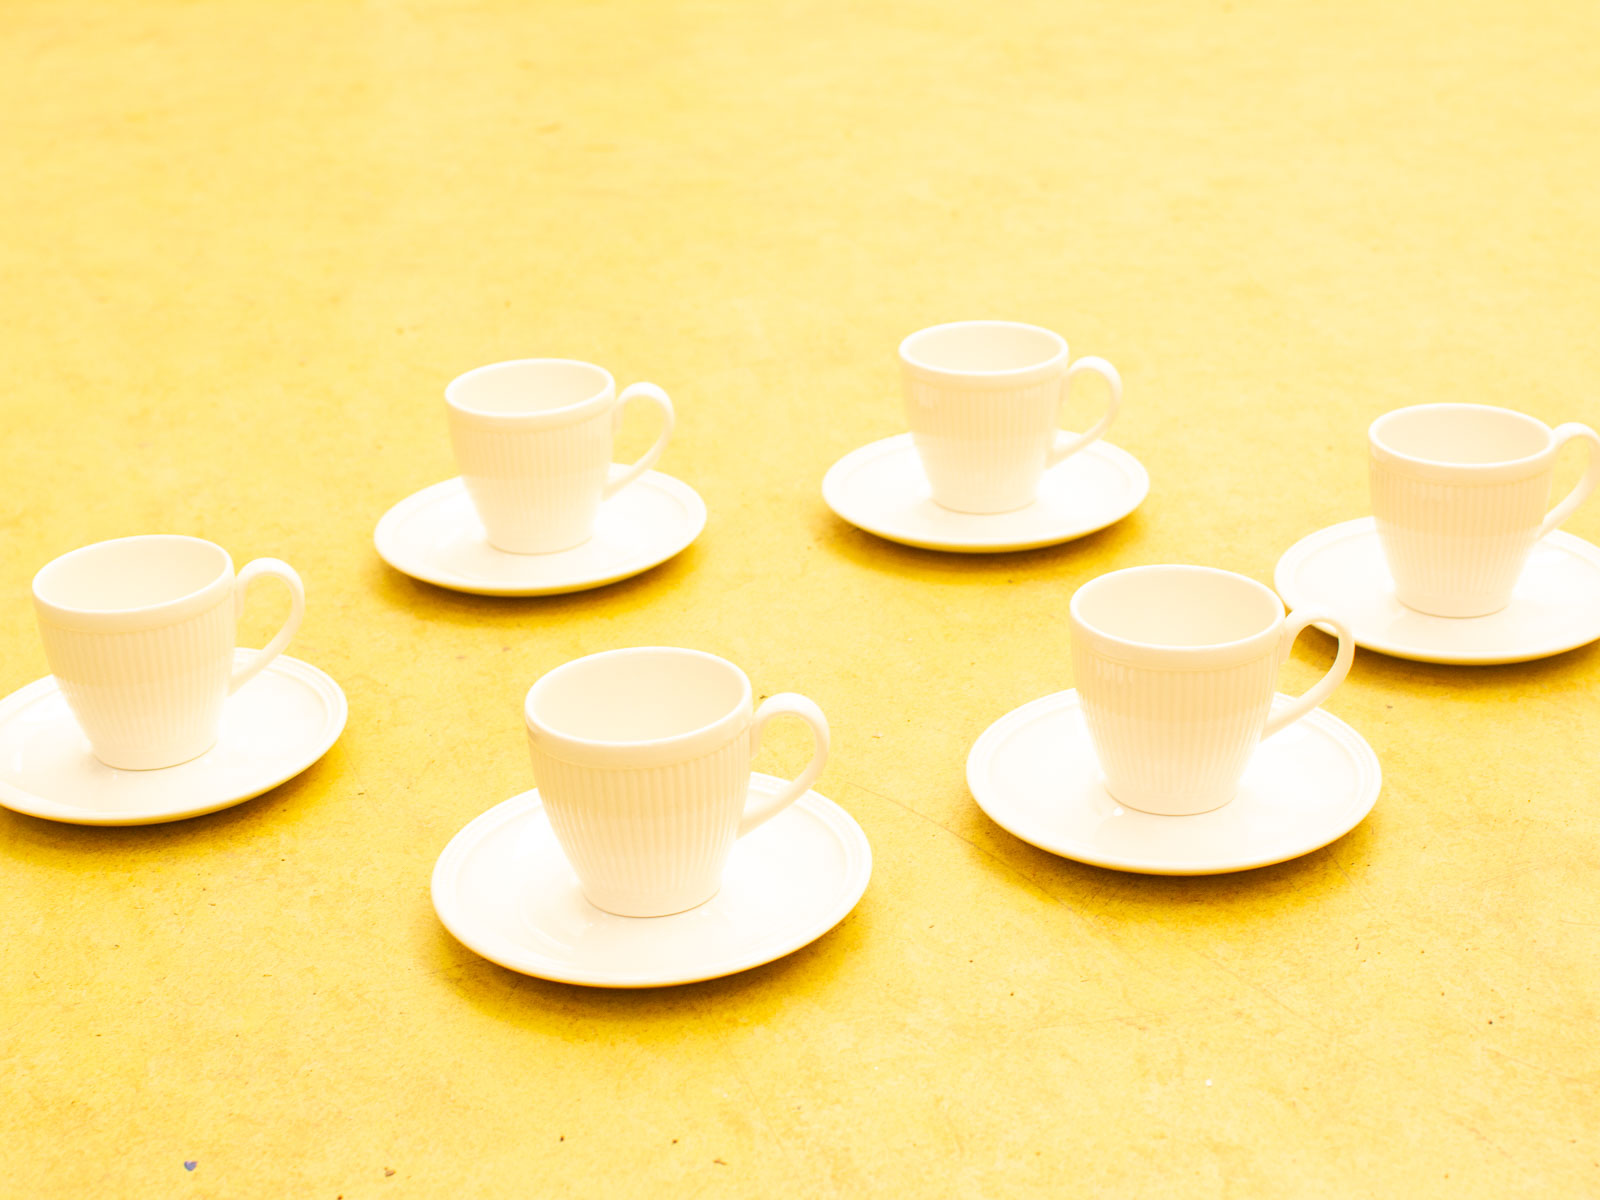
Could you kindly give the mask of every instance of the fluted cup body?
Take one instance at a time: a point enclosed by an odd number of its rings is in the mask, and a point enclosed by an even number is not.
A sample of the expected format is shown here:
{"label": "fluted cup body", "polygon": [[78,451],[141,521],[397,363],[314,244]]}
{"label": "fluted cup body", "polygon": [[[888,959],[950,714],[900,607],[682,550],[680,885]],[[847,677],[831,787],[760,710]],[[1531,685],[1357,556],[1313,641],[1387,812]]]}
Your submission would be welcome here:
{"label": "fluted cup body", "polygon": [[[32,586],[37,621],[51,673],[97,757],[111,767],[156,770],[203,755],[216,743],[225,698],[278,654],[298,625],[303,609],[303,590],[292,569],[276,560],[257,560],[236,577],[230,556],[220,547],[200,539],[173,535],[145,535],[92,544],[56,559],[38,572]],[[242,668],[235,665],[236,622],[245,583],[261,572],[283,577],[294,595],[293,611],[273,643]]]}
{"label": "fluted cup body", "polygon": [[1260,740],[1313,709],[1344,677],[1353,654],[1353,641],[1339,623],[1340,656],[1324,680],[1277,717],[1271,716],[1278,670],[1303,625],[1327,617],[1308,613],[1288,619],[1277,596],[1255,580],[1212,568],[1174,565],[1130,568],[1098,577],[1078,590],[1069,607],[1075,685],[1108,792],[1127,808],[1174,816],[1209,811],[1231,802]]}
{"label": "fluted cup body", "polygon": [[[579,545],[591,538],[601,502],[648,469],[659,456],[671,432],[674,414],[665,393],[649,384],[635,384],[619,396],[611,374],[594,364],[562,359],[526,359],[493,364],[464,373],[445,389],[452,446],[463,481],[492,546],[513,554],[556,553]],[[636,397],[650,400],[664,411],[664,428],[649,452],[619,477],[611,477],[614,440],[625,402]]]}
{"label": "fluted cup body", "polygon": [[1057,432],[1056,415],[1060,406],[1061,381],[1054,375],[1041,382],[1016,387],[959,386],[908,376],[904,380],[906,407],[913,440],[937,504],[961,513],[1001,513],[1023,508],[1034,501]]}
{"label": "fluted cup body", "polygon": [[[1035,501],[1044,470],[1097,440],[1110,424],[1120,400],[1121,385],[1114,369],[1103,360],[1087,358],[1069,366],[1067,343],[1058,334],[1035,326],[1005,321],[964,321],[924,329],[903,340],[899,353],[907,420],[936,504],[964,513],[1001,513],[1023,508]],[[1086,435],[1063,434],[1058,425],[1069,378],[1085,368],[1103,374],[1112,390],[1112,403],[1104,419]]]}
{"label": "fluted cup body", "polygon": [[648,916],[684,911],[705,902],[717,892],[747,797],[751,759],[747,726],[741,726],[727,742],[677,762],[635,767],[572,763],[552,752],[530,735],[533,768],[553,829],[588,898],[597,908],[623,915]]}
{"label": "fluted cup body", "polygon": [[[671,647],[645,647],[605,652],[569,662],[542,677],[530,690],[524,707],[534,774],[554,832],[590,903],[623,916],[659,916],[688,910],[715,896],[734,842],[801,796],[819,774],[826,756],[827,728],[819,710],[801,697],[774,696],[755,711],[749,679],[736,666],[710,654]],[[806,772],[775,797],[754,808],[750,807],[750,763],[766,719],[787,712],[811,722],[818,750]]]}
{"label": "fluted cup body", "polygon": [[1559,523],[1595,486],[1589,475],[1556,511],[1547,515],[1557,452],[1566,441],[1578,436],[1599,447],[1593,431],[1575,423],[1554,430],[1529,415],[1490,406],[1452,403],[1416,406],[1384,414],[1369,427],[1369,474],[1372,508],[1380,541],[1401,604],[1429,615],[1475,618],[1506,608],[1537,540]]}

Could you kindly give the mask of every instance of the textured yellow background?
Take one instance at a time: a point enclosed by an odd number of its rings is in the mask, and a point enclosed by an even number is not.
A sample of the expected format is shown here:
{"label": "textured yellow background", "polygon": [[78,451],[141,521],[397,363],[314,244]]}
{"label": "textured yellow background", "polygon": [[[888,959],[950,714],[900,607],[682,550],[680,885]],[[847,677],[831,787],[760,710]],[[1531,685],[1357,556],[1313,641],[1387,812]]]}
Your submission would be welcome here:
{"label": "textured yellow background", "polygon": [[[1597,9],[1576,4],[935,3],[7,3],[0,12],[1,222],[0,689],[45,673],[27,594],[34,569],[82,542],[141,531],[186,531],[299,567],[311,607],[292,651],[343,683],[351,717],[339,746],[300,779],[233,811],[164,827],[95,831],[0,814],[0,1193],[21,1197],[315,1197],[677,1195],[1600,1195],[1599,648],[1529,665],[1468,671],[1362,655],[1330,708],[1369,738],[1386,771],[1378,808],[1356,832],[1301,861],[1226,878],[1157,880],[1090,869],[1031,849],[987,822],[963,786],[966,749],[1004,711],[1070,683],[1064,606],[1077,583],[1118,565],[1198,560],[1268,579],[1279,553],[1307,532],[1366,511],[1364,425],[1384,409],[1434,399],[1490,400],[1556,420],[1600,421]],[[876,875],[857,912],[812,948],[741,977],[649,994],[581,990],[511,975],[456,945],[434,918],[427,891],[433,859],[468,818],[531,784],[518,707],[530,681],[575,654],[640,642],[699,646],[739,661],[761,691],[802,690],[828,710],[837,747],[820,789],[855,814],[875,847]],[[471,365],[540,353],[582,357],[668,388],[682,416],[662,467],[698,488],[712,516],[698,545],[634,582],[568,598],[493,602],[412,584],[374,557],[370,531],[388,505],[452,473],[440,389]],[[1112,438],[1148,465],[1154,489],[1136,517],[1074,546],[980,560],[900,549],[849,529],[821,505],[820,476],[846,450],[902,428],[894,345],[918,326],[970,315],[1034,320],[1121,367],[1129,398]],[[1296,691],[1322,670],[1332,643],[1308,634],[1282,681]],[[258,645],[280,612],[263,588],[242,635]],[[797,767],[801,732],[758,764]],[[1600,503],[1568,527],[1600,541]]]}

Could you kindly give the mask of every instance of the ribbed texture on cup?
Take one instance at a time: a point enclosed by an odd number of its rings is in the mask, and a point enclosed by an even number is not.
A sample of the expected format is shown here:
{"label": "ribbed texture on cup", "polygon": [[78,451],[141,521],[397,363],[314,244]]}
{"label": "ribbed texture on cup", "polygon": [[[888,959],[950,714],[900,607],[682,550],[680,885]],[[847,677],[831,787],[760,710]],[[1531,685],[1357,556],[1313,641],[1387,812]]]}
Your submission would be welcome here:
{"label": "ribbed texture on cup", "polygon": [[1278,660],[1271,652],[1245,664],[1215,669],[1173,670],[1129,666],[1073,645],[1075,682],[1087,725],[1109,792],[1124,806],[1153,813],[1179,814],[1209,811],[1230,802],[1259,741],[1271,708]]}
{"label": "ribbed texture on cup", "polygon": [[628,916],[653,916],[682,911],[704,902],[716,892],[746,804],[750,775],[750,755],[748,732],[743,732],[717,750],[679,763],[649,768],[606,768],[576,765],[551,757],[530,740],[534,772],[553,829],[590,902],[605,911]]}
{"label": "ribbed texture on cup", "polygon": [[591,536],[613,452],[613,408],[605,408],[596,415],[557,427],[520,430],[493,429],[474,425],[451,410],[451,436],[458,467],[492,545],[513,553],[548,553],[576,546]]}
{"label": "ribbed texture on cup", "polygon": [[933,383],[905,374],[903,380],[909,425],[936,503],[960,512],[1009,512],[1034,502],[1047,455],[1057,436],[1061,378],[1059,374],[1038,384],[1015,388],[966,390]]}
{"label": "ribbed texture on cup", "polygon": [[40,630],[51,671],[98,758],[112,766],[143,770],[177,764],[204,753],[215,742],[232,669],[236,626],[231,591],[222,602],[202,613],[164,627],[126,632],[90,632],[63,628],[40,619]]}
{"label": "ribbed texture on cup", "polygon": [[1468,617],[1491,614],[1507,606],[1548,508],[1552,473],[1549,467],[1527,478],[1511,482],[1450,484],[1410,477],[1375,459],[1369,459],[1372,506],[1379,538],[1401,603],[1433,615]]}

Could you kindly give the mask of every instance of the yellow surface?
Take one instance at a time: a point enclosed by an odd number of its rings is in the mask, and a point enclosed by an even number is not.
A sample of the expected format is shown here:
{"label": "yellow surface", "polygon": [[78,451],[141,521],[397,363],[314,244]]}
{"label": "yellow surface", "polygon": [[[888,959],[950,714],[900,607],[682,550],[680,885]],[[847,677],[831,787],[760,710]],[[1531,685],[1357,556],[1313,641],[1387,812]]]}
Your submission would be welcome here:
{"label": "yellow surface", "polygon": [[[1346,839],[1294,863],[1224,878],[1159,880],[1096,870],[1039,853],[990,824],[965,791],[964,755],[983,727],[1025,700],[1071,685],[1064,611],[1073,587],[1110,567],[1199,560],[1263,578],[1292,541],[1366,509],[1364,426],[1386,408],[1435,399],[1491,400],[1556,420],[1599,421],[1596,11],[1591,5],[790,3],[7,3],[0,21],[2,341],[0,688],[45,673],[27,594],[34,569],[77,544],[138,531],[183,530],[299,567],[310,611],[291,650],[343,683],[351,716],[339,746],[300,779],[231,812],[157,828],[96,831],[1,814],[0,1193],[20,1197],[527,1197],[610,1195],[1600,1196],[1599,648],[1505,669],[1421,667],[1364,653],[1330,707],[1372,742],[1386,773],[1377,810]],[[762,692],[802,690],[829,712],[836,750],[820,788],[858,818],[877,855],[871,888],[848,921],[791,959],[730,979],[646,994],[587,991],[515,976],[466,952],[436,922],[427,889],[435,856],[470,817],[530,785],[519,700],[540,673],[577,654],[641,642],[699,646],[740,662]],[[491,601],[415,585],[378,562],[370,531],[391,503],[453,473],[440,392],[455,373],[506,356],[578,356],[669,389],[681,422],[661,467],[698,488],[712,513],[701,542],[667,567],[603,591],[551,600]],[[1121,367],[1128,400],[1112,438],[1148,465],[1154,488],[1138,515],[1077,545],[982,560],[900,549],[841,525],[820,503],[820,476],[845,451],[903,428],[893,348],[907,331],[966,315],[1033,320]],[[1309,634],[1282,681],[1296,691],[1323,669],[1331,642]],[[264,588],[241,634],[258,645],[280,614]],[[759,767],[797,768],[805,734],[790,730]],[[1568,528],[1600,541],[1600,502]]]}

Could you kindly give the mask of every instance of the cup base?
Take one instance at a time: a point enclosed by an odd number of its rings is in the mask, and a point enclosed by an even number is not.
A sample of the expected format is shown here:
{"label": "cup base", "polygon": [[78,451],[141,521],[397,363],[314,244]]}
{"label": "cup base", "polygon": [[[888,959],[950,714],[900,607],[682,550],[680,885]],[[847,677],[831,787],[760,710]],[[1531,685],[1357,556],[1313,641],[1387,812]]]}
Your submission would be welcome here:
{"label": "cup base", "polygon": [[643,900],[639,898],[610,895],[602,891],[592,891],[586,887],[582,888],[586,900],[595,907],[614,916],[643,919],[673,916],[699,907],[714,899],[720,890],[720,882],[713,890],[695,899],[686,901],[682,895],[655,901]]}
{"label": "cup base", "polygon": [[1176,796],[1147,796],[1130,799],[1113,788],[1109,780],[1102,775],[1101,784],[1116,803],[1126,809],[1144,814],[1162,816],[1191,816],[1216,811],[1227,806],[1236,798],[1237,790],[1220,799],[1214,797],[1197,797],[1187,794]]}
{"label": "cup base", "polygon": [[1503,611],[1509,606],[1509,599],[1490,605],[1479,603],[1456,603],[1429,598],[1421,599],[1404,597],[1397,594],[1396,599],[1407,609],[1426,616],[1456,619],[1472,619],[1490,616]]}
{"label": "cup base", "polygon": [[495,549],[503,553],[529,557],[536,557],[563,553],[572,550],[589,542],[593,536],[592,531],[573,541],[554,546],[542,546],[537,549],[525,549],[515,548],[495,541],[491,535],[488,539],[489,544]]}
{"label": "cup base", "polygon": [[979,506],[969,503],[963,506],[939,499],[936,495],[932,497],[935,504],[949,512],[967,515],[1000,515],[1022,511],[1035,503],[1038,497],[1031,497],[1020,503],[1007,503],[1002,507],[988,506]]}
{"label": "cup base", "polygon": [[107,754],[91,746],[91,750],[95,758],[106,766],[119,770],[138,771],[156,771],[178,766],[203,756],[216,746],[218,740],[214,737],[199,749],[180,751],[174,754],[155,755],[148,752],[131,752],[124,754]]}

